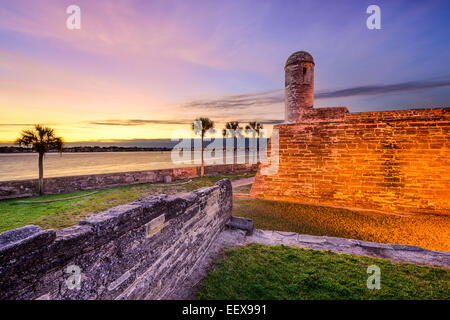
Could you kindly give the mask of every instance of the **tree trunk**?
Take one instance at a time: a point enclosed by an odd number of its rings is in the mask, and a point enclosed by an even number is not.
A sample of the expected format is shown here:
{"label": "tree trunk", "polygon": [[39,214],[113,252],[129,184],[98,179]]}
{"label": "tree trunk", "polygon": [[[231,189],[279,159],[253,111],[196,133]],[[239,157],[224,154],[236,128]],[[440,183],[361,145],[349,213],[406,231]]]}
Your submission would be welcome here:
{"label": "tree trunk", "polygon": [[201,140],[201,177],[205,176],[204,175],[204,154],[203,156],[204,148],[203,142],[204,140],[204,136],[202,133]]}
{"label": "tree trunk", "polygon": [[233,137],[233,155],[232,168],[232,172],[234,172],[234,164],[236,160],[236,148],[235,137]]}
{"label": "tree trunk", "polygon": [[39,195],[43,195],[44,190],[43,185],[43,158],[44,154],[43,153],[39,153],[39,160],[38,164],[39,168]]}
{"label": "tree trunk", "polygon": [[258,132],[257,141],[257,164],[261,163],[260,162],[259,146],[259,141],[260,137]]}

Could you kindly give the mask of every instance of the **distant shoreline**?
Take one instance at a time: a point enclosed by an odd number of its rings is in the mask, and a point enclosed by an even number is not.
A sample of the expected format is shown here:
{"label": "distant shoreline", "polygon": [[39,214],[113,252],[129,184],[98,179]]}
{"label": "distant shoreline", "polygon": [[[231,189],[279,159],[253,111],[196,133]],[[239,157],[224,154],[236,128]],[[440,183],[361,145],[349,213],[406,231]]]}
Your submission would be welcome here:
{"label": "distant shoreline", "polygon": [[[66,153],[97,152],[156,152],[171,151],[175,148],[177,149],[186,148],[185,144],[181,147],[178,140],[176,142],[169,139],[154,139],[152,140],[128,142],[67,142],[62,152]],[[32,152],[30,148],[26,148],[16,145],[12,142],[8,143],[4,142],[0,144],[0,154],[23,153],[30,153]],[[211,140],[204,141],[205,148],[214,141],[221,140],[224,150],[228,144],[224,138],[215,138]],[[200,139],[194,137],[191,141],[192,150],[197,149],[200,144]],[[256,138],[245,137],[245,144],[241,147],[249,148],[251,144],[251,140]],[[266,143],[259,142],[260,146]],[[268,142],[268,138],[258,138],[261,139],[266,139]]]}
{"label": "distant shoreline", "polygon": [[[69,147],[63,149],[62,153],[86,153],[93,152],[91,153],[108,152],[170,152],[175,148],[159,147],[117,147],[111,146],[113,147]],[[0,154],[9,154],[30,153],[34,153],[30,148],[16,147],[0,147]],[[235,150],[240,149],[249,150],[249,146],[244,148],[234,148]],[[191,151],[202,150],[199,148],[191,148]],[[47,153],[59,153],[53,150]],[[222,150],[226,150],[225,146]],[[179,150],[183,150],[180,147]]]}
{"label": "distant shoreline", "polygon": [[[171,151],[173,148],[161,147],[119,147],[115,146],[105,147],[94,147],[87,146],[83,147],[68,147],[63,149],[63,153],[79,153],[84,152],[82,153],[91,152],[152,152]],[[0,154],[13,153],[31,153],[33,152],[30,148],[16,147],[0,147]]]}

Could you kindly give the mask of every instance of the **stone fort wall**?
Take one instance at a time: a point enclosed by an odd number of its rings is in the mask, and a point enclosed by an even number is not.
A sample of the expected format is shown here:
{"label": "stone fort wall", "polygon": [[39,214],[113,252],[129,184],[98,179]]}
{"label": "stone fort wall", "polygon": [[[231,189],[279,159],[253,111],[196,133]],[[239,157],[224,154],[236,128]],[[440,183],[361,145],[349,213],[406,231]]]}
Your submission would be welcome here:
{"label": "stone fort wall", "polygon": [[[187,167],[185,168],[176,168],[156,170],[125,172],[88,175],[44,178],[44,186],[45,194],[54,194],[79,191],[80,190],[87,190],[124,185],[160,182],[164,182],[165,177],[169,177],[172,180],[186,179],[200,176],[200,167]],[[15,198],[26,197],[38,195],[38,179],[28,179],[26,180],[0,181],[0,200]],[[233,171],[238,172],[256,171],[258,165],[246,164],[236,164],[233,169],[231,165],[217,165],[205,166],[205,174],[209,175],[225,173]]]}
{"label": "stone fort wall", "polygon": [[[225,178],[213,186],[197,190],[182,198],[173,198],[165,196],[145,198],[130,204],[119,206],[93,216],[74,226],[59,230],[43,230],[36,226],[28,226],[0,233],[0,299],[160,299],[172,293],[180,282],[187,277],[232,216],[232,189],[231,182]],[[79,268],[81,276],[78,289],[69,282],[75,269]]]}
{"label": "stone fort wall", "polygon": [[375,112],[349,113],[346,108],[320,108],[306,110],[301,123],[276,125],[274,129],[279,129],[279,171],[273,175],[261,175],[259,169],[250,196],[263,199],[288,201],[369,209],[376,209],[389,212],[412,213],[429,213],[450,214],[450,208],[450,108],[423,109]]}

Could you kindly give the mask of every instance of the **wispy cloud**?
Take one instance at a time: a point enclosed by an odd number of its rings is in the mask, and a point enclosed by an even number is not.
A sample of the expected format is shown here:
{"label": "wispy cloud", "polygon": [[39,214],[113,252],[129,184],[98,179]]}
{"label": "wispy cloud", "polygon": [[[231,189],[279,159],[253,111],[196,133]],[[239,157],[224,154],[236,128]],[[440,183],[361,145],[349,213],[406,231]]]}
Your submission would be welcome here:
{"label": "wispy cloud", "polygon": [[27,123],[29,124],[10,123],[0,123],[0,127],[17,127],[28,126],[32,126],[36,124]]}
{"label": "wispy cloud", "polygon": [[[315,99],[319,100],[323,99],[349,97],[367,95],[377,95],[401,92],[425,90],[435,88],[450,86],[450,77],[445,79],[437,80],[416,81],[384,85],[373,85],[353,87],[344,89],[323,91],[315,94]],[[268,91],[256,93],[250,93],[230,96],[217,99],[205,100],[197,100],[187,103],[184,107],[191,108],[214,109],[244,109],[250,107],[262,107],[284,102],[284,93],[282,89],[277,89]]]}
{"label": "wispy cloud", "polygon": [[410,91],[415,91],[450,86],[450,78],[439,80],[417,81],[385,85],[375,85],[354,87],[340,90],[324,92],[318,93],[314,95],[316,99],[348,97],[354,96],[365,95],[374,95],[392,93]]}
{"label": "wispy cloud", "polygon": [[282,102],[284,98],[283,97],[281,89],[277,89],[268,91],[256,93],[251,93],[235,95],[214,100],[198,100],[192,101],[186,104],[185,107],[190,108],[197,108],[199,107],[208,109],[223,108],[244,108],[252,106],[263,106],[276,103]]}
{"label": "wispy cloud", "polygon": [[158,120],[136,119],[126,119],[124,120],[107,120],[91,121],[88,123],[92,125],[109,126],[140,126],[144,125],[165,124],[170,124],[174,125],[181,124],[188,124],[192,123],[192,120]]}
{"label": "wispy cloud", "polygon": [[[123,120],[108,120],[90,121],[89,123],[90,125],[105,126],[130,126],[157,125],[182,125],[191,124],[195,119],[170,120],[157,120],[135,119],[127,119]],[[245,122],[257,121],[263,124],[275,124],[283,122],[283,120],[260,120],[252,118],[248,118],[236,117],[241,122]],[[214,117],[215,120],[220,123],[229,121],[229,119]]]}

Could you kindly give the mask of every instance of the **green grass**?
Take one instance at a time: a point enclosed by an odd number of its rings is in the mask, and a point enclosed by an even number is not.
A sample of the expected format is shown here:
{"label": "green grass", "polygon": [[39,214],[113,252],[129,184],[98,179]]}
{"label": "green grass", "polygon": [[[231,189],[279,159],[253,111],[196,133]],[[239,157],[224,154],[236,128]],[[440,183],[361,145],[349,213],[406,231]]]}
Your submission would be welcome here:
{"label": "green grass", "polygon": [[[223,178],[227,178],[233,180],[254,176],[255,173],[236,173],[192,179],[191,183],[176,185],[183,181],[177,181],[167,184],[148,184],[132,185],[101,189],[95,194],[80,198],[46,203],[17,203],[17,200],[8,200],[0,201],[0,232],[31,224],[38,225],[46,229],[50,228],[59,229],[73,225],[92,214],[100,212],[115,206],[131,202],[137,199],[153,195],[167,194],[172,195],[178,193],[191,191],[203,187],[212,185]],[[34,201],[39,201],[65,198],[87,194],[93,192],[93,190],[28,198],[19,200]]]}
{"label": "green grass", "polygon": [[[449,293],[450,273],[449,269],[435,268],[402,263],[392,263],[387,260],[333,253],[329,251],[322,251],[281,246],[269,246],[257,244],[226,250],[221,260],[217,262],[206,278],[200,284],[197,298],[212,300],[218,299],[233,300],[248,299],[253,300],[266,299],[271,300],[336,299],[450,299]],[[367,288],[366,283],[369,276],[366,272],[369,265],[377,265],[381,271],[381,290],[371,290]]]}
{"label": "green grass", "polygon": [[338,208],[292,203],[251,199],[234,198],[233,216],[245,217],[253,220],[257,229],[275,230],[322,236],[332,236],[384,243],[391,243],[415,245],[432,250],[450,251],[450,239],[447,234],[450,227],[450,217],[443,215],[424,215],[402,216],[370,212],[364,212]]}

